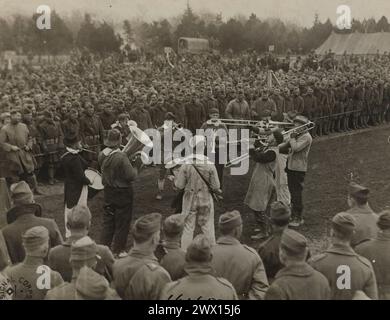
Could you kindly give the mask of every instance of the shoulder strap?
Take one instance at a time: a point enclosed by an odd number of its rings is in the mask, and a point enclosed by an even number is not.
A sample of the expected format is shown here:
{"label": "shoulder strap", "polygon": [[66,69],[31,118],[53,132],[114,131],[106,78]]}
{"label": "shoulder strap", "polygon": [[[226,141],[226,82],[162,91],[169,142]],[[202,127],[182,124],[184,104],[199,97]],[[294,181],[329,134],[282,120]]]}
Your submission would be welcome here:
{"label": "shoulder strap", "polygon": [[192,163],[192,166],[196,171],[201,178],[204,182],[208,188],[209,191],[214,200],[218,202],[219,201],[218,197],[214,191],[211,187],[209,183],[200,172],[198,168],[194,165]]}

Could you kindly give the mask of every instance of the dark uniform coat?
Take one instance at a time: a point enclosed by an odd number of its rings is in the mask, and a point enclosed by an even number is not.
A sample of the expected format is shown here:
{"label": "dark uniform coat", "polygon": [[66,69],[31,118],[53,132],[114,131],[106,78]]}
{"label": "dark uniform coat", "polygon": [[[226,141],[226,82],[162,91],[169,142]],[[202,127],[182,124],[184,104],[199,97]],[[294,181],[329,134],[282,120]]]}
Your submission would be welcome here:
{"label": "dark uniform coat", "polygon": [[55,221],[52,219],[38,217],[34,215],[37,209],[37,204],[16,207],[10,210],[7,214],[12,210],[15,216],[17,217],[16,220],[2,229],[3,235],[5,240],[12,264],[22,262],[25,256],[25,253],[22,242],[22,234],[29,229],[36,226],[45,226],[49,231],[49,236],[50,240],[49,243],[51,248],[62,243],[62,236]]}
{"label": "dark uniform coat", "polygon": [[167,270],[171,277],[173,281],[177,280],[185,276],[186,274],[184,270],[185,263],[186,263],[185,259],[185,255],[186,255],[185,251],[180,248],[180,243],[166,242],[163,247],[167,250],[167,252],[160,261],[160,265],[166,270]]}
{"label": "dark uniform coat", "polygon": [[82,189],[84,185],[89,185],[90,183],[89,179],[86,177],[84,172],[88,165],[86,161],[78,154],[68,152],[63,155],[61,159],[65,177],[64,184],[64,196],[65,204],[69,210],[78,204]]}
{"label": "dark uniform coat", "polygon": [[268,239],[261,243],[259,247],[258,252],[263,262],[265,269],[266,274],[271,284],[277,272],[283,268],[283,265],[280,260],[279,255],[279,249],[281,240],[281,236],[284,230],[281,230],[273,233]]}

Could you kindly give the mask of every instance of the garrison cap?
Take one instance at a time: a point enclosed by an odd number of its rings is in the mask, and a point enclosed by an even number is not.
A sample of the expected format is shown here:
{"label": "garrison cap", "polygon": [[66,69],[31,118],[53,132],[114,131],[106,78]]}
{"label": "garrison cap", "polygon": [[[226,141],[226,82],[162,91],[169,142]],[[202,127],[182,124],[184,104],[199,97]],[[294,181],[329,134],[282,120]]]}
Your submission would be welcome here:
{"label": "garrison cap", "polygon": [[384,229],[390,229],[390,210],[386,210],[382,212],[381,212],[378,219],[377,224],[379,228],[383,230]]}
{"label": "garrison cap", "polygon": [[86,236],[72,243],[71,248],[70,262],[71,261],[85,261],[90,259],[96,257],[97,251],[97,245],[90,237]]}
{"label": "garrison cap", "polygon": [[219,227],[221,230],[228,231],[232,230],[237,227],[241,225],[242,225],[242,220],[240,212],[237,210],[232,210],[234,211],[229,211],[221,215],[219,219]]}
{"label": "garrison cap", "polygon": [[209,262],[212,256],[211,250],[212,246],[210,239],[206,236],[202,234],[199,234],[194,238],[189,246],[188,246],[186,254],[186,258],[187,262]]}
{"label": "garrison cap", "polygon": [[219,114],[219,110],[216,108],[211,108],[209,111],[209,115],[215,114]]}
{"label": "garrison cap", "polygon": [[354,217],[350,214],[346,212],[341,212],[337,214],[332,218],[332,224],[333,228],[334,228],[340,232],[347,234],[351,233],[355,230],[356,226],[356,221]]}
{"label": "garrison cap", "polygon": [[107,292],[109,288],[109,284],[107,280],[102,276],[96,272],[91,268],[85,266],[81,268],[81,269],[75,285],[76,287],[77,295],[78,299],[82,300],[86,299],[87,300],[98,300],[105,297]]}
{"label": "garrison cap", "polygon": [[23,244],[27,252],[32,251],[37,249],[41,246],[49,241],[49,233],[48,229],[43,226],[37,226],[27,230],[22,236],[22,238]]}
{"label": "garrison cap", "polygon": [[181,214],[173,214],[166,218],[163,225],[164,229],[165,234],[179,234],[183,231],[184,225],[184,216]]}
{"label": "garrison cap", "polygon": [[160,213],[152,213],[145,215],[137,219],[134,225],[134,231],[135,233],[152,234],[160,230],[161,230],[161,223],[162,217]]}
{"label": "garrison cap", "polygon": [[354,182],[351,182],[349,185],[349,195],[354,196],[352,197],[363,199],[368,199],[369,189],[365,187]]}
{"label": "garrison cap", "polygon": [[281,248],[286,250],[289,253],[298,255],[304,253],[307,247],[307,241],[305,237],[301,234],[295,231],[290,229],[286,229],[283,233],[281,239]]}
{"label": "garrison cap", "polygon": [[271,221],[275,221],[276,222],[280,221],[284,221],[288,222],[290,218],[291,214],[291,212],[289,208],[281,202],[280,201],[276,201],[272,203],[270,207],[270,217]]}

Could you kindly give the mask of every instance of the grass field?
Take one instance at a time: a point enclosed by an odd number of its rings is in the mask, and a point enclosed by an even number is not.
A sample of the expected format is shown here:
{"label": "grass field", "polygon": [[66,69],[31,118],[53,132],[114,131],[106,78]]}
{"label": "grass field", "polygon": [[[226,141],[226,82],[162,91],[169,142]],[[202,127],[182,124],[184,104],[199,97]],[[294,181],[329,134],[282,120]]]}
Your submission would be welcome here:
{"label": "grass field", "polygon": [[[348,176],[352,172],[362,184],[370,188],[370,203],[373,209],[378,212],[390,205],[390,145],[387,141],[390,131],[390,125],[363,130],[344,135],[336,135],[318,139],[314,141],[310,154],[309,167],[305,182],[304,195],[304,214],[306,224],[299,229],[310,241],[314,253],[327,246],[328,240],[329,219],[336,213],[347,209],[346,198],[347,194]],[[143,171],[134,185],[135,193],[135,202],[133,214],[133,221],[141,215],[152,212],[159,212],[166,216],[172,213],[170,206],[174,193],[167,180],[165,196],[162,201],[155,200],[155,193],[157,189],[158,168],[148,168]],[[226,169],[224,184],[224,201],[223,206],[217,207],[215,216],[216,220],[225,210],[238,209],[244,217],[244,227],[243,242],[255,247],[256,243],[251,242],[250,238],[254,222],[250,209],[242,205],[251,176],[251,172],[244,176],[229,176]],[[44,191],[47,195],[38,197],[37,202],[41,204],[45,215],[54,218],[57,222],[62,232],[64,231],[63,214],[63,203],[62,184],[51,187],[43,187]],[[89,203],[93,216],[92,227],[90,235],[98,241],[101,229],[102,203],[102,192]]]}

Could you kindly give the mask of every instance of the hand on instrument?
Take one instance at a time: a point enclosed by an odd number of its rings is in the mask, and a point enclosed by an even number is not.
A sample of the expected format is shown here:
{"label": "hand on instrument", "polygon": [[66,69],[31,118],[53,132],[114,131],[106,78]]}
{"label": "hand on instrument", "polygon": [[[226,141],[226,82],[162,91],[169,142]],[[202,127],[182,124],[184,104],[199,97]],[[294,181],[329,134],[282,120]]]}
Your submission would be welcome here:
{"label": "hand on instrument", "polygon": [[16,146],[11,146],[11,151],[14,151],[15,152],[20,150],[20,148]]}
{"label": "hand on instrument", "polygon": [[298,133],[294,132],[293,133],[292,132],[290,136],[291,138],[292,139],[296,139],[298,137]]}

